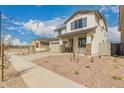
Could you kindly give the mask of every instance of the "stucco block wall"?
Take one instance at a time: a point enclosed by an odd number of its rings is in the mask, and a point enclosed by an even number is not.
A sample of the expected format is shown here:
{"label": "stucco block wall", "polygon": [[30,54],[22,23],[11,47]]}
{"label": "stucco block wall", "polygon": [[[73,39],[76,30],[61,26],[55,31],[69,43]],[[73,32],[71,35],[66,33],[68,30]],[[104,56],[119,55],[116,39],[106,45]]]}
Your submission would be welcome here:
{"label": "stucco block wall", "polygon": [[51,44],[50,52],[55,53],[62,53],[63,51],[63,46],[59,44]]}
{"label": "stucco block wall", "polygon": [[109,43],[99,43],[99,55],[106,56],[110,56],[111,54],[111,44]]}

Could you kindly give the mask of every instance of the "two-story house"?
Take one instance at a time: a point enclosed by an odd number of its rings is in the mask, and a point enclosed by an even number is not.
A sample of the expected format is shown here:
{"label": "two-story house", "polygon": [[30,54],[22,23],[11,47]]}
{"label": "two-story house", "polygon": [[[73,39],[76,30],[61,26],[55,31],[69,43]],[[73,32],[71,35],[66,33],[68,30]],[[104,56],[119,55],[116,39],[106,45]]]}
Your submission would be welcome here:
{"label": "two-story house", "polygon": [[[107,40],[106,33],[107,35],[107,29],[104,17],[98,12],[100,11],[90,10],[81,10],[76,12],[70,17],[65,21],[64,25],[65,26],[54,30],[57,34],[58,39],[59,37],[59,42],[58,46],[61,46],[58,52],[71,52],[87,54],[92,55],[99,55],[101,51],[102,52],[106,52],[105,55],[109,55],[109,49],[101,49],[99,48],[105,47]],[[54,44],[52,45],[53,47],[51,48],[54,48]],[[51,41],[54,42],[56,41]]]}
{"label": "two-story house", "polygon": [[121,51],[120,49],[122,55],[124,55],[124,5],[122,5],[120,6],[119,17],[119,30],[121,34],[121,49],[120,47]]}

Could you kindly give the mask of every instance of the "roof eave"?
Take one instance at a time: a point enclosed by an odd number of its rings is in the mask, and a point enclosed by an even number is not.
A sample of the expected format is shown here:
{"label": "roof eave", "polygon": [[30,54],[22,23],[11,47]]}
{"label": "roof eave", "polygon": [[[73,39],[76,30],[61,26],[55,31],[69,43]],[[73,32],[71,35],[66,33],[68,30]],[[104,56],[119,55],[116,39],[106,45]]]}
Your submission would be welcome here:
{"label": "roof eave", "polygon": [[96,27],[92,27],[92,28],[81,30],[68,33],[57,36],[58,37],[65,37],[77,35],[80,35],[81,32],[82,34],[85,33],[92,31],[95,29],[96,29]]}
{"label": "roof eave", "polygon": [[65,28],[65,26],[58,28],[53,30],[53,31],[58,32],[60,30]]}

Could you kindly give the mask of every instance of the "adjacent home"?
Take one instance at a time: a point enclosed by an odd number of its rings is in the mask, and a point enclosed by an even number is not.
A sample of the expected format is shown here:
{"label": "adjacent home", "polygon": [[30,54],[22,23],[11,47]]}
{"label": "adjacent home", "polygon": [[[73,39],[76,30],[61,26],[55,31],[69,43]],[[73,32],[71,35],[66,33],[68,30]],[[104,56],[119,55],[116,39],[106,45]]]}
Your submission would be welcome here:
{"label": "adjacent home", "polygon": [[[81,10],[76,12],[66,20],[63,27],[55,29],[55,33],[57,33],[57,39],[53,40],[50,45],[51,46],[51,50],[57,52],[72,52],[85,54],[90,55],[95,55],[93,56],[100,55],[110,55],[110,44],[107,43],[107,35],[106,37],[107,32],[107,28],[106,23],[104,17],[98,12],[100,11],[92,10]],[[57,49],[58,48],[60,49]]]}
{"label": "adjacent home", "polygon": [[120,50],[122,55],[124,55],[124,5],[122,5],[120,6],[119,17],[119,30],[121,34],[121,46]]}
{"label": "adjacent home", "polygon": [[32,52],[40,52],[49,51],[50,39],[45,39],[47,38],[43,39],[45,38],[39,38],[41,39],[36,39],[32,40],[30,48],[31,53]]}

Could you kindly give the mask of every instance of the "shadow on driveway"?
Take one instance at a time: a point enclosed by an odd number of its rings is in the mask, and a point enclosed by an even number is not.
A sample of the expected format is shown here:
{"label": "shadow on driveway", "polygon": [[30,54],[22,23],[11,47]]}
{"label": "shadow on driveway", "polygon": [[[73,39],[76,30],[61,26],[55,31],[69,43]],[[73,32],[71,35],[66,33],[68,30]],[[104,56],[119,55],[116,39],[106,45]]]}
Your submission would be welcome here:
{"label": "shadow on driveway", "polygon": [[14,78],[22,75],[28,72],[35,67],[31,67],[26,69],[25,69],[18,72],[13,73],[9,73],[9,74],[4,76],[4,81],[7,81]]}

